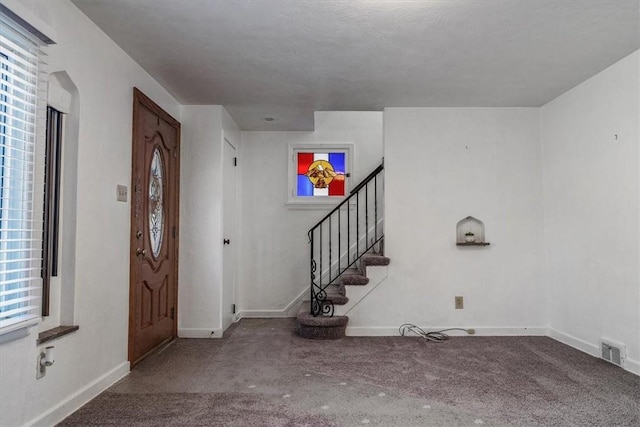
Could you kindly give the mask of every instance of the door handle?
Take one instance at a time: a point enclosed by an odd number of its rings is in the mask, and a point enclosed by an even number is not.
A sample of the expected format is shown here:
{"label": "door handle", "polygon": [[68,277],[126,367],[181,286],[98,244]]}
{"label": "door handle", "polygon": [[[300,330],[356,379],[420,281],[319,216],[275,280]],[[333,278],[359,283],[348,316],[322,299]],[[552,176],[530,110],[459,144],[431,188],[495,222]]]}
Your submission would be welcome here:
{"label": "door handle", "polygon": [[138,256],[142,255],[144,256],[146,255],[146,251],[145,249],[137,248],[136,251],[136,255]]}
{"label": "door handle", "polygon": [[225,245],[229,245],[230,243],[230,239],[223,239],[223,244]]}

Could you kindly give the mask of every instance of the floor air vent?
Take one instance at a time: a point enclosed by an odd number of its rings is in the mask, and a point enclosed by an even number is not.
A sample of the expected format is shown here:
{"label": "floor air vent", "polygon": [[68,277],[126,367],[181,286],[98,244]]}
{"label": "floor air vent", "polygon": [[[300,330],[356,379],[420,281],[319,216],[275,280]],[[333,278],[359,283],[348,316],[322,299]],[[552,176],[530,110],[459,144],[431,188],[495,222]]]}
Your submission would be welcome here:
{"label": "floor air vent", "polygon": [[623,366],[626,354],[626,349],[625,345],[608,339],[601,339],[601,358],[621,367]]}

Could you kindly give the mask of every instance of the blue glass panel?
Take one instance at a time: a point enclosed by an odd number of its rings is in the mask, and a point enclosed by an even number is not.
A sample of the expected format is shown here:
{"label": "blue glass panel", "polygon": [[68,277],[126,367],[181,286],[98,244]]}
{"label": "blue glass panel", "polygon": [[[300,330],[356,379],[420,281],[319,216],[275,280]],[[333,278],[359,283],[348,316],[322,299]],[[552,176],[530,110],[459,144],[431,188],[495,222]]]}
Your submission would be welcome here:
{"label": "blue glass panel", "polygon": [[297,175],[297,196],[313,196],[313,185],[306,175]]}
{"label": "blue glass panel", "polygon": [[340,173],[346,173],[345,162],[345,153],[329,153],[329,162],[333,167],[335,172]]}

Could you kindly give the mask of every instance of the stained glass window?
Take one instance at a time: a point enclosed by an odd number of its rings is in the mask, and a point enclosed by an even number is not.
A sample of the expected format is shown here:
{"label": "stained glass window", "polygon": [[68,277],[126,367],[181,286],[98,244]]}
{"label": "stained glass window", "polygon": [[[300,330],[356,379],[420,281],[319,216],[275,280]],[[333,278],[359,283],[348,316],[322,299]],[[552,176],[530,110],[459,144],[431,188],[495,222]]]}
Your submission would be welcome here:
{"label": "stained glass window", "polygon": [[342,197],[346,195],[345,189],[346,169],[346,154],[343,152],[297,152],[297,180],[296,193],[298,197],[331,196],[335,196]]}
{"label": "stained glass window", "polygon": [[353,172],[353,159],[354,145],[350,143],[308,143],[289,143],[288,186],[287,204],[290,209],[325,209],[333,207],[348,195],[350,190],[350,177]]}

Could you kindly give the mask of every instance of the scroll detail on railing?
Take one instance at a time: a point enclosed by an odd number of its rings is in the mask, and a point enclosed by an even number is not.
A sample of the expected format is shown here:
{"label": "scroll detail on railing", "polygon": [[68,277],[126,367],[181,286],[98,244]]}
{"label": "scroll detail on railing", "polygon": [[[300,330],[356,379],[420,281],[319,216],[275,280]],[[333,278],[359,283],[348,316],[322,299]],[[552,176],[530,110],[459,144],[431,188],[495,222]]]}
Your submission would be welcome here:
{"label": "scroll detail on railing", "polygon": [[308,232],[310,247],[310,273],[311,315],[334,316],[334,306],[326,291],[346,270],[354,266],[365,253],[381,245],[383,240],[383,216],[382,208],[383,192],[384,164],[381,164],[350,192],[349,196],[338,205],[313,227]]}

